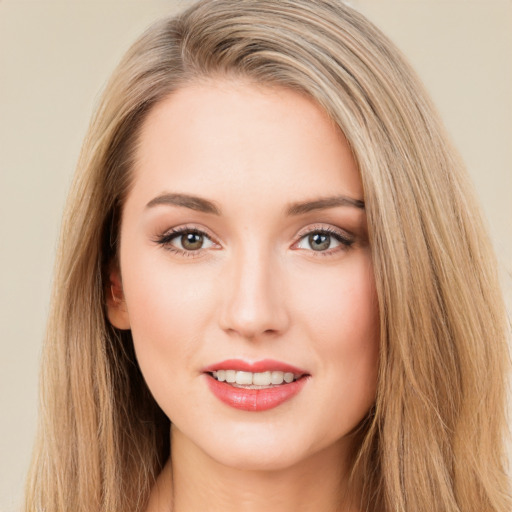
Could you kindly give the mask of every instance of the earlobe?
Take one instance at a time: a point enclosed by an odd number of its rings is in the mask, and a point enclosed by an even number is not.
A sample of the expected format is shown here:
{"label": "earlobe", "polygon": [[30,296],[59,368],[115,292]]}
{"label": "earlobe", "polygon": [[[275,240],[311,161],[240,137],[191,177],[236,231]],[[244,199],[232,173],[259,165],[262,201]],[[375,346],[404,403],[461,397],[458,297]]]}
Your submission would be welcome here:
{"label": "earlobe", "polygon": [[105,292],[106,294],[107,315],[110,322],[116,328],[123,330],[129,330],[131,327],[123,290],[119,271],[117,270],[111,270],[109,277],[110,285]]}

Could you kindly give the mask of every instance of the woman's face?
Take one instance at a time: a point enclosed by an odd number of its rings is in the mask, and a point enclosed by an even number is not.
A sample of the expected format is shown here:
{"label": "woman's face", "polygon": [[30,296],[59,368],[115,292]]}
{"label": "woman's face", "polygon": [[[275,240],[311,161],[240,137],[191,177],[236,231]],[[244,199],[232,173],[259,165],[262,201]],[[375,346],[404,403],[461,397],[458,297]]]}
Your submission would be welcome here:
{"label": "woman's face", "polygon": [[346,140],[317,105],[297,92],[230,81],[219,81],[182,88],[154,107],[142,127],[132,185],[124,207],[121,227],[120,276],[115,272],[110,276],[115,286],[122,279],[123,305],[109,302],[109,317],[115,326],[131,329],[138,361],[151,393],[171,421],[177,436],[216,461],[233,467],[278,469],[295,464],[317,454],[338,451],[348,443],[347,436],[363,418],[375,399],[378,357],[378,313],[360,176]]}

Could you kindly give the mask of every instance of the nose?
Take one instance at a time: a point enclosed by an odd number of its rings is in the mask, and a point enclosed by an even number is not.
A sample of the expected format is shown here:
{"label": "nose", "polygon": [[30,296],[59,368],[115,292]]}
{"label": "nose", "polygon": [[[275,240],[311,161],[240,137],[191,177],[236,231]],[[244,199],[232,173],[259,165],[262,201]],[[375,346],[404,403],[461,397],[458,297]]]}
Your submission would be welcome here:
{"label": "nose", "polygon": [[266,256],[260,251],[248,251],[233,259],[222,280],[220,326],[223,330],[231,335],[235,334],[247,340],[255,340],[263,337],[276,336],[283,333],[288,328],[290,320],[285,301],[286,289],[283,282],[283,276],[275,261],[270,256]]}

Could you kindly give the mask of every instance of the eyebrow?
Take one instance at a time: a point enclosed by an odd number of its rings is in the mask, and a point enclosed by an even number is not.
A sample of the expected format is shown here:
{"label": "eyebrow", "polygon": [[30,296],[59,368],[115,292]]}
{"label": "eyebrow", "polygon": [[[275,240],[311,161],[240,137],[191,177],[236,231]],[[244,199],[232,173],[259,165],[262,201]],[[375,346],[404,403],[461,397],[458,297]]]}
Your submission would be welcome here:
{"label": "eyebrow", "polygon": [[[221,215],[221,209],[213,202],[203,198],[186,194],[176,193],[163,193],[150,201],[146,206],[146,209],[160,205],[169,205],[182,207],[205,213],[217,215]],[[301,202],[293,203],[287,207],[286,214],[290,216],[300,215],[314,211],[343,206],[353,207],[363,210],[365,209],[365,204],[363,200],[357,199],[342,195],[338,195]]]}
{"label": "eyebrow", "polygon": [[287,215],[291,216],[304,214],[312,211],[321,210],[337,207],[344,206],[354,207],[363,210],[365,209],[365,204],[363,200],[357,199],[342,195],[334,196],[290,204],[287,210]]}
{"label": "eyebrow", "polygon": [[220,209],[211,201],[195,196],[178,193],[163,193],[150,201],[145,207],[148,208],[160,205],[167,205],[183,207],[205,213],[220,215],[221,213]]}

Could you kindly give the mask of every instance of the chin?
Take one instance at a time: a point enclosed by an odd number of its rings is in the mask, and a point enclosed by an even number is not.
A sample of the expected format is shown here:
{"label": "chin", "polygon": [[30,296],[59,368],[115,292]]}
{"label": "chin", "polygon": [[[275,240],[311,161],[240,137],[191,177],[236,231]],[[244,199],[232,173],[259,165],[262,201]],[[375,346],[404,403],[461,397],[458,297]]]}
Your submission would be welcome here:
{"label": "chin", "polygon": [[304,448],[311,445],[311,439],[309,443],[299,431],[294,433],[300,435],[290,435],[289,428],[274,422],[243,422],[239,421],[231,425],[227,424],[210,426],[206,432],[202,427],[204,423],[197,429],[181,429],[173,423],[171,446],[177,441],[183,446],[188,445],[187,450],[196,452],[198,458],[205,455],[216,463],[229,468],[245,471],[269,471],[282,470],[293,466],[310,455]]}
{"label": "chin", "polygon": [[272,445],[267,445],[263,447],[259,445],[245,446],[241,446],[232,443],[230,447],[221,451],[217,446],[213,452],[209,454],[216,462],[226,467],[241,471],[260,472],[282,471],[293,467],[297,465],[308,456],[297,449],[288,449],[281,447],[278,448]]}
{"label": "chin", "polygon": [[318,458],[318,463],[325,457],[342,457],[341,451],[346,444],[344,437],[340,438],[327,432],[320,433],[316,431],[312,434],[298,422],[293,426],[274,422],[254,424],[241,422],[229,428],[225,425],[222,429],[211,429],[207,437],[203,435],[197,437],[196,447],[217,463],[226,467],[242,471],[281,471],[298,466],[308,460]]}

